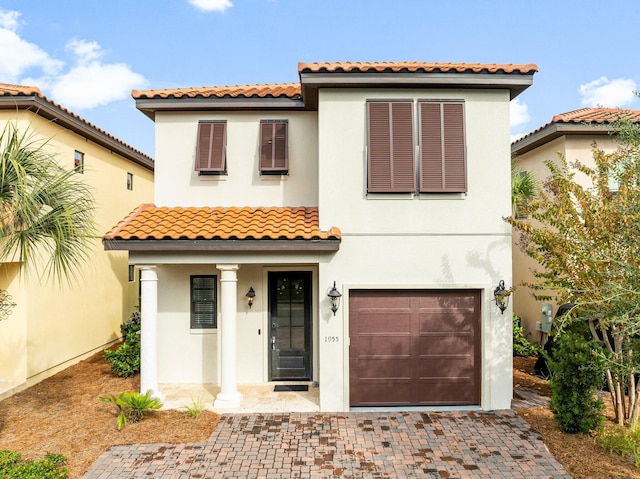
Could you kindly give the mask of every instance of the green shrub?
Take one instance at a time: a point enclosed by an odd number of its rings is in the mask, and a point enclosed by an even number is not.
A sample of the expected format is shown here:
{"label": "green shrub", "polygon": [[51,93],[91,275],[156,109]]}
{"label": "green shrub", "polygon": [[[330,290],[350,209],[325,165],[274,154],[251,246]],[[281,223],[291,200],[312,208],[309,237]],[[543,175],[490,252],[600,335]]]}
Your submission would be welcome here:
{"label": "green shrub", "polygon": [[617,426],[607,431],[602,428],[598,431],[595,442],[608,452],[617,454],[623,457],[632,457],[636,467],[640,467],[640,429],[633,430],[622,426]]}
{"label": "green shrub", "polygon": [[131,316],[130,320],[121,324],[120,328],[125,342],[117,349],[113,351],[109,350],[105,350],[105,358],[110,364],[112,370],[120,377],[129,377],[139,371],[140,367],[140,351],[141,347],[140,340],[140,314],[134,311]]}
{"label": "green shrub", "polygon": [[146,413],[152,410],[156,410],[161,408],[163,404],[159,399],[151,396],[150,390],[144,394],[133,391],[128,391],[122,392],[117,396],[111,394],[107,396],[100,396],[99,399],[103,402],[111,402],[115,404],[118,409],[118,414],[116,422],[118,430],[122,430],[128,422],[138,422],[144,419]]}
{"label": "green shrub", "polygon": [[12,451],[2,450],[0,453],[0,477],[8,479],[66,479],[68,476],[68,469],[64,466],[68,460],[65,456],[58,454],[47,454],[44,459],[39,461],[21,460],[21,455]]}
{"label": "green shrub", "polygon": [[191,396],[191,405],[182,405],[179,409],[183,410],[188,413],[191,417],[195,419],[199,417],[203,410],[204,410],[205,406],[201,398],[196,399]]}
{"label": "green shrub", "polygon": [[604,419],[601,412],[604,408],[604,402],[594,396],[602,382],[603,367],[602,360],[595,356],[593,352],[600,349],[600,344],[592,340],[586,340],[582,331],[567,330],[554,337],[554,352],[549,364],[552,374],[550,381],[552,396],[549,405],[561,431],[567,433],[587,433],[591,430],[596,430],[602,423]]}
{"label": "green shrub", "polygon": [[524,334],[524,330],[521,324],[521,320],[517,315],[513,314],[512,318],[513,326],[513,356],[520,356],[525,357],[536,356],[540,351],[540,346],[527,340]]}

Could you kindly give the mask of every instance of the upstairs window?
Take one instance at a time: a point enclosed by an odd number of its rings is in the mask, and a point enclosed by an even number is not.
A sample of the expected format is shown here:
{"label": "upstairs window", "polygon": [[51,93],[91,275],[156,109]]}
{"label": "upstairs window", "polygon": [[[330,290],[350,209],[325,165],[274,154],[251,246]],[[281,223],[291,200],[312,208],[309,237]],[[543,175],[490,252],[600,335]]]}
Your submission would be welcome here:
{"label": "upstairs window", "polygon": [[216,300],[216,294],[217,276],[212,275],[206,276],[191,276],[191,318],[190,325],[191,329],[213,329],[217,327],[217,322],[216,313],[217,309]]}
{"label": "upstairs window", "polygon": [[127,190],[132,191],[133,189],[133,174],[129,172],[127,172],[126,182],[126,186]]}
{"label": "upstairs window", "polygon": [[[464,103],[460,101],[418,101],[418,117],[415,123],[414,104],[412,100],[402,101],[367,101],[368,127],[367,189],[369,193],[442,193],[467,191],[464,119]],[[418,139],[413,138],[416,122],[418,126]],[[417,160],[415,156],[416,146],[419,152]]]}
{"label": "upstairs window", "polygon": [[260,123],[260,152],[259,165],[260,173],[264,175],[288,174],[288,120],[262,120]]}
{"label": "upstairs window", "polygon": [[74,152],[74,170],[78,173],[83,174],[84,172],[84,153],[76,150]]}
{"label": "upstairs window", "polygon": [[198,126],[195,165],[195,170],[201,175],[215,175],[226,174],[226,121],[199,121]]}

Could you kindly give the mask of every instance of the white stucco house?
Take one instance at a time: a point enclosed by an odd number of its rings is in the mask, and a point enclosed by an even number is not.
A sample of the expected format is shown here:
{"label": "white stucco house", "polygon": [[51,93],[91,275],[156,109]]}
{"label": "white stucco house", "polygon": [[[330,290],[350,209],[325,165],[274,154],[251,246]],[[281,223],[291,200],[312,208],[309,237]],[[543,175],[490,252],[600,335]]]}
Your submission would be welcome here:
{"label": "white stucco house", "polygon": [[[550,175],[545,161],[553,161],[560,164],[559,155],[565,157],[570,165],[576,161],[591,167],[595,166],[593,155],[594,146],[606,153],[611,153],[617,150],[620,146],[614,133],[613,125],[619,114],[636,123],[640,123],[640,110],[621,110],[610,108],[582,108],[580,109],[554,115],[549,122],[515,141],[511,146],[512,154],[522,169],[532,172],[541,183]],[[536,323],[541,322],[543,304],[550,305],[553,317],[557,312],[557,304],[538,301],[533,297],[532,292],[525,284],[536,281],[533,271],[541,269],[541,265],[521,251],[518,246],[519,234],[515,233],[513,237],[514,242],[513,255],[513,283],[516,287],[512,296],[513,312],[519,316],[528,338],[535,342],[545,338]],[[584,186],[590,186],[590,178],[574,169],[576,175],[575,179]]]}
{"label": "white stucco house", "polygon": [[510,212],[510,155],[509,102],[532,84],[536,65],[420,63],[300,63],[298,83],[133,91],[137,108],[156,123],[155,204],[141,205],[103,238],[106,250],[129,250],[129,261],[141,271],[142,337],[141,389],[162,394],[162,384],[212,382],[222,386],[214,405],[235,408],[243,402],[237,384],[290,382],[318,386],[321,411],[345,411],[362,406],[476,406],[486,409],[509,408],[512,395],[511,310],[499,311],[492,293],[501,280],[511,285],[511,229],[501,218]]}

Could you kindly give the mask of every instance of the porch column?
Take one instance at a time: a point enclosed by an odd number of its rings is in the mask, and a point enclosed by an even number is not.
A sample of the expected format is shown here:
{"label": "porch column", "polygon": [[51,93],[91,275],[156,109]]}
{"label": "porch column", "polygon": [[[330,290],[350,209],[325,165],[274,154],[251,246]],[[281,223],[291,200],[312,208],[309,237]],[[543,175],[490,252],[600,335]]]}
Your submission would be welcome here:
{"label": "porch column", "polygon": [[214,407],[229,408],[236,408],[241,406],[242,396],[237,389],[237,276],[238,264],[220,264],[215,266],[221,271],[221,292],[220,296],[221,306],[221,317],[218,323],[218,329],[220,333],[221,363],[221,391],[214,402]]}
{"label": "porch column", "polygon": [[140,273],[141,305],[141,353],[140,386],[141,393],[151,390],[154,397],[161,399],[165,399],[159,390],[158,381],[158,370],[157,322],[158,311],[157,302],[157,271],[155,265],[139,265]]}

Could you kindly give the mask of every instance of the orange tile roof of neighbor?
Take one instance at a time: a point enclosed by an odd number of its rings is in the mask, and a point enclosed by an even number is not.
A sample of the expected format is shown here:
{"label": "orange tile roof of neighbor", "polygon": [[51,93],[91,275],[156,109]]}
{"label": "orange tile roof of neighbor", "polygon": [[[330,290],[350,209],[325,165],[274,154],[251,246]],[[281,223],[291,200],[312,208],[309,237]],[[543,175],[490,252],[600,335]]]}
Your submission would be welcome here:
{"label": "orange tile roof of neighbor", "polygon": [[575,123],[610,123],[615,121],[619,115],[634,122],[640,122],[640,110],[629,110],[610,108],[585,108],[556,115],[552,118],[552,122]]}
{"label": "orange tile roof of neighbor", "polygon": [[317,207],[201,207],[157,207],[152,204],[143,204],[134,210],[131,214],[105,235],[104,240],[240,240],[341,240],[340,229],[333,227],[327,232],[319,230],[319,216]]}
{"label": "orange tile roof of neighbor", "polygon": [[[618,117],[621,117],[636,122],[640,123],[640,110],[631,110],[611,108],[583,108],[553,116],[552,120],[544,125],[512,142],[512,152],[523,153],[547,141],[549,141],[561,135],[557,128],[563,126],[575,128],[605,126],[615,122]],[[591,129],[590,133],[598,133]],[[603,128],[603,132],[609,131]]]}
{"label": "orange tile roof of neighbor", "polygon": [[299,73],[308,72],[425,72],[448,72],[465,73],[469,72],[476,73],[486,72],[491,73],[517,73],[528,74],[538,72],[537,64],[497,64],[463,63],[411,62],[346,62],[304,63],[302,62],[297,65]]}
{"label": "orange tile roof of neighbor", "polygon": [[[0,107],[13,109],[26,107],[17,104],[19,100],[24,99],[37,103],[27,107],[46,118],[54,117],[59,124],[84,136],[93,135],[94,139],[107,138],[106,143],[117,144],[121,149],[121,153],[131,152],[136,157],[141,159],[140,163],[152,170],[154,163],[153,158],[141,151],[136,149],[57,103],[44,96],[38,87],[0,83]],[[78,131],[77,125],[81,125],[82,132]],[[71,121],[63,121],[67,118]],[[105,143],[103,146],[109,147]]]}

